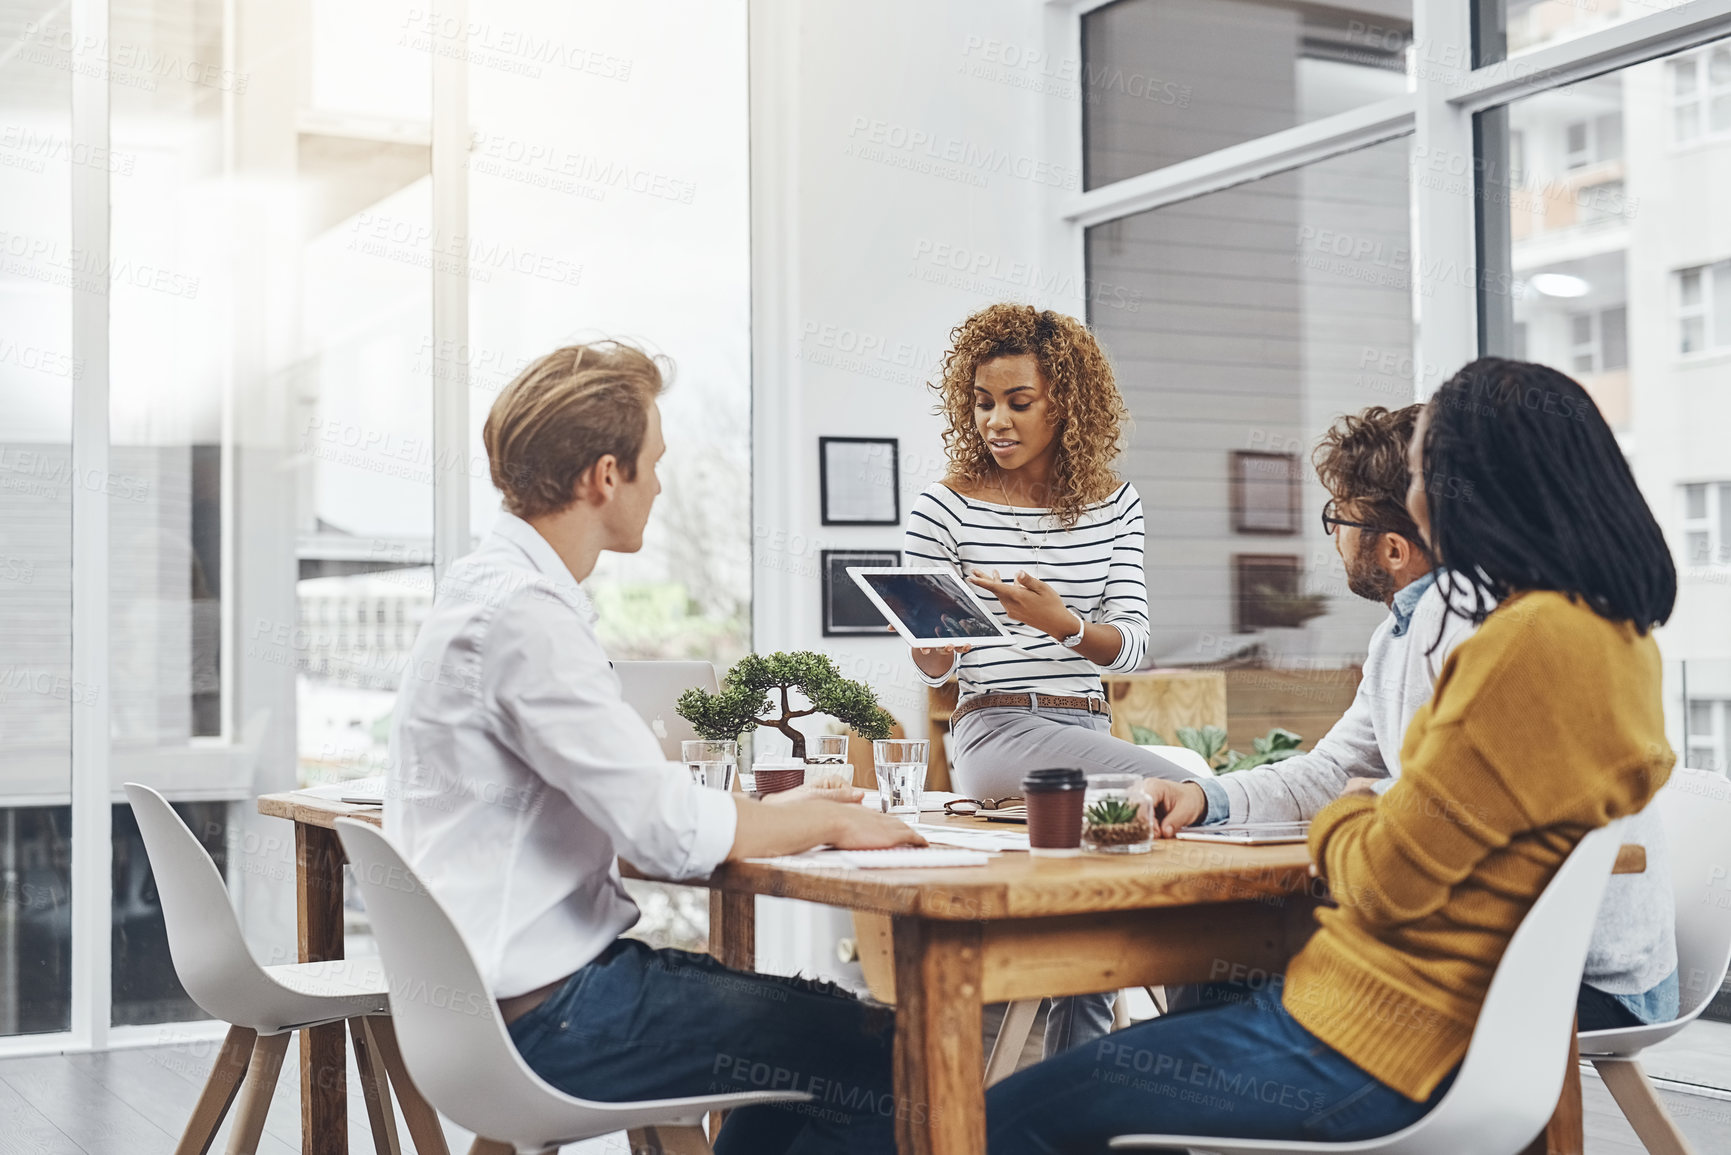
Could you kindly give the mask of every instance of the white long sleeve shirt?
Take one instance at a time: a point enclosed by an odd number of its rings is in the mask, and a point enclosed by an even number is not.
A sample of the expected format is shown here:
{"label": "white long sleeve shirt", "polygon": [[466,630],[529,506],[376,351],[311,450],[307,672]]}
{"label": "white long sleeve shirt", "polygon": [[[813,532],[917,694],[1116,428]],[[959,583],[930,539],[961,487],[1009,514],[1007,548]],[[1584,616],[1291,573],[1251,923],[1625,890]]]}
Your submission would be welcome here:
{"label": "white long sleeve shirt", "polygon": [[1025,509],[964,497],[941,482],[926,488],[913,502],[905,533],[904,552],[907,565],[950,568],[965,578],[974,570],[996,570],[1006,578],[1023,569],[1051,585],[1069,609],[1084,621],[1111,625],[1122,635],[1122,645],[1113,660],[1101,668],[1041,631],[1010,618],[993,592],[970,586],[1016,643],[975,649],[957,657],[940,677],[919,673],[929,685],[940,686],[956,674],[962,700],[985,693],[1010,692],[1104,698],[1100,672],[1136,670],[1143,658],[1149,638],[1149,617],[1144,568],[1144,515],[1137,490],[1125,482],[1107,499],[1084,510],[1073,527],[1062,527],[1048,509]]}
{"label": "white long sleeve shirt", "polygon": [[638,920],[639,912],[620,881],[618,855],[649,873],[672,879],[704,877],[723,861],[733,844],[737,812],[730,795],[693,784],[683,766],[666,762],[650,729],[621,698],[620,687],[593,629],[596,613],[553,547],[528,523],[505,513],[479,549],[452,565],[412,653],[394,712],[384,829],[459,926],[495,999],[535,990],[582,967]]}

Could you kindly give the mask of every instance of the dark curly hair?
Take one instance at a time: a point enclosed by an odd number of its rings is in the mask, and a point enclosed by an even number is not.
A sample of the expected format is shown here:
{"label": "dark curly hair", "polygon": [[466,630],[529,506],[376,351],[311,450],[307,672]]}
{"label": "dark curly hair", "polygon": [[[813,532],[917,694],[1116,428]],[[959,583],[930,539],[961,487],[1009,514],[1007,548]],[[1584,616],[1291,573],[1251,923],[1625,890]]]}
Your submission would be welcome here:
{"label": "dark curly hair", "polygon": [[993,479],[998,469],[975,424],[974,378],[979,366],[998,357],[1032,354],[1050,391],[1050,407],[1058,430],[1050,506],[1062,526],[1073,526],[1084,509],[1107,498],[1121,483],[1112,466],[1120,452],[1128,411],[1117,387],[1111,365],[1088,328],[1073,316],[1002,302],[980,310],[951,331],[951,347],[943,363],[941,380],[931,385],[941,400],[936,412],[948,420],[943,437],[949,458],[949,479],[980,484]]}
{"label": "dark curly hair", "polygon": [[1361,519],[1378,527],[1378,531],[1398,534],[1428,553],[1423,539],[1404,502],[1409,484],[1407,452],[1422,405],[1416,403],[1397,410],[1373,405],[1360,413],[1343,415],[1324,435],[1311,456],[1319,480],[1335,500],[1353,503],[1361,514]]}

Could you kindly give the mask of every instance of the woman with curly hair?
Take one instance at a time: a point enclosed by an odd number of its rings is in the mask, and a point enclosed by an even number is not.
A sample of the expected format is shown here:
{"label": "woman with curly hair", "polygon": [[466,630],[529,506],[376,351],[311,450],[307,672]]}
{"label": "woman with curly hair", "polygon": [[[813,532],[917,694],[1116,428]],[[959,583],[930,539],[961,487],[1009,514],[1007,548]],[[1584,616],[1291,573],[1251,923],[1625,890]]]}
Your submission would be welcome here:
{"label": "woman with curly hair", "polygon": [[[1017,796],[1024,772],[1037,767],[1070,767],[1191,781],[1185,770],[1151,752],[1109,735],[1110,714],[1099,672],[1135,670],[1147,647],[1149,620],[1143,563],[1144,521],[1138,493],[1113,472],[1127,411],[1106,358],[1088,329],[1073,317],[1020,305],[997,304],[978,312],[953,330],[938,392],[949,464],[948,476],[925,490],[913,503],[904,546],[909,565],[929,564],[955,570],[980,590],[985,604],[1017,641],[971,651],[966,644],[913,651],[913,659],[927,683],[936,687],[957,676],[961,689],[952,721],[956,789],[977,798]],[[1046,1052],[1049,1056],[1105,1033],[1112,1025],[1109,996],[1059,1000],[1047,1022]]]}

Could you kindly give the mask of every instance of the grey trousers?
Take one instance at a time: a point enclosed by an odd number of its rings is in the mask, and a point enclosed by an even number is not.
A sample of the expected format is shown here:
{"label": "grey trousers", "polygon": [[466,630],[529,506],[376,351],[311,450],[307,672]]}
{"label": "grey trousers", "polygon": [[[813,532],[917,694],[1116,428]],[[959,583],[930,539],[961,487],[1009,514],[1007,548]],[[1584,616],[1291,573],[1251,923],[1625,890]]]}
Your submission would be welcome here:
{"label": "grey trousers", "polygon": [[955,756],[952,771],[953,789],[973,798],[998,798],[1021,795],[1021,779],[1027,770],[1046,767],[1077,767],[1088,773],[1123,772],[1150,778],[1189,780],[1195,776],[1169,760],[1111,735],[1108,717],[1075,709],[1035,709],[1031,707],[996,707],[970,712],[953,726]]}
{"label": "grey trousers", "polygon": [[[1119,772],[1183,781],[1194,776],[1168,760],[1109,734],[1109,718],[1083,710],[1035,708],[1031,701],[1028,707],[995,707],[967,713],[954,727],[955,761],[952,770],[952,788],[969,797],[981,799],[1020,795],[1024,772],[1041,767],[1076,767],[1090,773]],[[1044,1056],[1050,1058],[1111,1032],[1114,993],[1050,999],[1044,1041]]]}

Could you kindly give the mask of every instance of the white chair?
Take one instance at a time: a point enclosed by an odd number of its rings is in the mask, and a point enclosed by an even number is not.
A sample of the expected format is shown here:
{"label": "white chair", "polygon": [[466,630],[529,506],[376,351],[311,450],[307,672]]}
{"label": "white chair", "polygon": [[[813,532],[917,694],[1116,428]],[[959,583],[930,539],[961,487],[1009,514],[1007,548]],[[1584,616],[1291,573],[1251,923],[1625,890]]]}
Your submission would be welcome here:
{"label": "white chair", "polygon": [[[622,1102],[591,1101],[565,1094],[542,1080],[521,1058],[466,942],[441,905],[378,828],[344,818],[335,824],[355,873],[391,983],[391,1009],[405,1046],[410,1072],[436,1109],[477,1135],[475,1151],[507,1150],[525,1154],[552,1152],[562,1145],[622,1130],[697,1127],[708,1112],[767,1103],[809,1100],[804,1093],[757,1092]],[[686,1143],[701,1142],[701,1134],[679,1136]]]}
{"label": "white chair", "polygon": [[385,974],[377,960],[349,960],[261,967],[248,950],[217,865],[160,793],[136,782],[124,786],[141,833],[157,887],[176,973],[189,996],[209,1015],[232,1024],[175,1155],[204,1155],[246,1078],[245,1091],[228,1147],[229,1153],[255,1152],[289,1041],[296,1030],[347,1021],[351,1032],[377,1151],[399,1150],[389,1090],[393,1083],[418,1150],[425,1155],[446,1155],[443,1134],[402,1070],[389,1018]]}
{"label": "white chair", "polygon": [[1452,1085],[1434,1109],[1412,1125],[1385,1137],[1342,1143],[1221,1138],[1183,1135],[1128,1135],[1111,1140],[1111,1149],[1173,1148],[1230,1155],[1244,1153],[1422,1155],[1515,1155],[1543,1130],[1558,1101],[1568,1059],[1568,1037],[1591,932],[1621,841],[1621,821],[1591,832],[1580,841],[1518,927],[1495,972],[1468,1049]]}
{"label": "white chair", "polygon": [[1689,1155],[1692,1149],[1658,1098],[1638,1059],[1640,1052],[1678,1033],[1699,1017],[1723,983],[1731,962],[1731,903],[1721,902],[1731,860],[1726,833],[1731,827],[1731,782],[1715,772],[1678,768],[1651,805],[1658,807],[1666,838],[1676,900],[1680,1004],[1677,1019],[1663,1024],[1580,1033],[1581,1056],[1592,1062],[1647,1150],[1655,1155]]}

